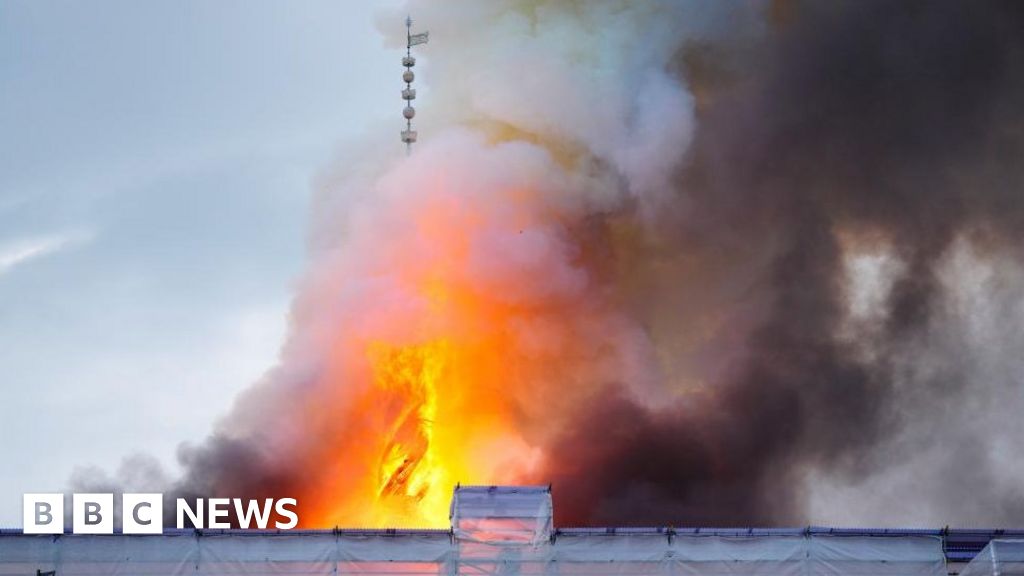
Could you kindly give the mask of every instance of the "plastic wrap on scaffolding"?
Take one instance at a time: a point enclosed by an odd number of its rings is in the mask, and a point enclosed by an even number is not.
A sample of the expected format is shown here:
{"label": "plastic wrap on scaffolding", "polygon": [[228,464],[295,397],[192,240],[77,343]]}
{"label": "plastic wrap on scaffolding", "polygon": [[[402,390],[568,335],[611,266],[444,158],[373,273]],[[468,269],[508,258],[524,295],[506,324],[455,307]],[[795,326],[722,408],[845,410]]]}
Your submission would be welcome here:
{"label": "plastic wrap on scaffolding", "polygon": [[[446,531],[397,531],[187,532],[159,535],[78,535],[46,536],[0,533],[0,576],[28,576],[54,571],[56,576],[198,576],[202,575],[385,576],[946,576],[941,539],[934,536],[903,536],[877,537],[800,534],[749,536],[673,534],[668,530],[574,530],[557,533],[553,539],[515,544],[507,540],[493,542],[461,541]],[[1016,543],[1002,554],[997,545],[994,557],[986,550],[962,576],[1011,576],[1021,573],[1022,543]]]}
{"label": "plastic wrap on scaffolding", "polygon": [[1024,540],[1012,540],[994,539],[979,553],[969,563],[961,572],[961,576],[1024,576]]}
{"label": "plastic wrap on scaffolding", "polygon": [[460,486],[455,489],[451,503],[450,516],[453,531],[457,541],[478,542],[496,545],[511,544],[537,544],[549,541],[552,530],[552,504],[550,488],[546,486]]}
{"label": "plastic wrap on scaffolding", "polygon": [[[237,576],[257,574],[271,576],[581,576],[947,576],[942,539],[937,535],[916,534],[880,535],[824,533],[813,530],[739,530],[644,528],[584,528],[553,531],[551,494],[548,487],[457,487],[451,507],[452,530],[320,530],[264,531],[238,530],[171,531],[161,535],[30,535],[0,530],[0,576]],[[1024,541],[995,540],[968,566],[961,576],[1024,576]]]}

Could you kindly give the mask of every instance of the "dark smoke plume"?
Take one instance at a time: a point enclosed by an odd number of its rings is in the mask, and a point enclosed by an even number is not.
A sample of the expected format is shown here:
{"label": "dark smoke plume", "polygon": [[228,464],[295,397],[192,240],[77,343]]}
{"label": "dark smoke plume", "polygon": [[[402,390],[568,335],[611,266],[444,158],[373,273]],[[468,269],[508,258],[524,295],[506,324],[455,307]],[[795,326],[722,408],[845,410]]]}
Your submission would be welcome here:
{"label": "dark smoke plume", "polygon": [[[918,494],[862,495],[866,500],[907,498],[936,509],[917,516],[955,522],[1021,523],[1024,507],[1016,490],[999,489],[998,476],[1013,472],[977,454],[985,444],[961,423],[975,416],[967,398],[1005,385],[1014,396],[1023,393],[1019,372],[1008,383],[985,381],[966,367],[923,375],[907,374],[907,364],[937,362],[927,340],[932,330],[964,331],[964,324],[943,323],[943,269],[959,241],[971,241],[980,255],[1000,255],[1019,266],[1024,230],[1024,5],[1012,2],[870,2],[790,3],[761,39],[707,47],[692,46],[682,56],[682,74],[700,72],[714,79],[698,111],[696,136],[676,182],[675,213],[658,223],[674,235],[672,247],[628,253],[627,258],[647,258],[641,272],[672,281],[654,286],[661,298],[652,298],[650,284],[627,296],[649,321],[664,323],[665,300],[682,301],[673,318],[681,330],[695,318],[687,299],[701,300],[723,316],[718,338],[700,351],[714,357],[716,344],[732,348],[733,329],[742,333],[742,353],[724,359],[706,393],[687,395],[669,406],[649,411],[613,391],[596,397],[551,445],[550,471],[562,524],[802,524],[813,520],[807,506],[806,471],[826,469],[834,481],[857,483],[897,463],[909,451],[924,451],[930,441],[950,443],[943,456],[967,469],[920,469],[927,501]],[[904,265],[892,277],[874,323],[856,338],[843,337],[849,293],[843,254],[852,248],[875,249],[881,243]],[[665,275],[657,269],[672,265],[676,249],[683,259],[699,259],[713,279]],[[916,437],[912,446],[895,446],[894,439],[923,419],[952,430]],[[906,521],[883,515],[874,521],[898,523]],[[995,410],[990,417],[1013,419],[1011,414]]]}
{"label": "dark smoke plume", "polygon": [[[434,34],[425,75],[437,87],[422,146],[403,164],[361,152],[325,176],[312,232],[314,264],[293,308],[293,331],[280,366],[244,395],[207,443],[181,450],[184,476],[165,485],[172,495],[255,497],[300,493],[300,516],[328,525],[348,523],[372,506],[379,454],[400,444],[410,447],[403,474],[438,440],[417,430],[426,419],[472,456],[478,477],[450,481],[554,483],[556,525],[1019,524],[1024,522],[1024,418],[1024,252],[1024,4],[1017,2],[778,2],[766,4],[604,3],[423,3],[410,8]],[[439,412],[412,417],[394,389],[373,390],[374,367],[352,349],[370,340],[418,346],[455,341],[446,369],[472,384],[453,393],[441,387]],[[414,289],[439,279],[451,300],[425,298]],[[501,349],[500,372],[480,368],[480,352]],[[348,509],[335,503],[357,494]],[[433,317],[438,300],[450,307]]]}

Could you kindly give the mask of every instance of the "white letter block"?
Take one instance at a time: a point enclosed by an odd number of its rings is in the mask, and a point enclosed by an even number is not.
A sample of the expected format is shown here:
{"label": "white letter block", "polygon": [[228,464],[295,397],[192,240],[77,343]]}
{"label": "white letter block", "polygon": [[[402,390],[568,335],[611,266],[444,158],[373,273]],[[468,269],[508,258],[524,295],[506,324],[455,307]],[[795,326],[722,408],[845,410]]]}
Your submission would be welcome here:
{"label": "white letter block", "polygon": [[113,504],[113,494],[103,494],[91,493],[81,494],[75,493],[73,497],[73,531],[77,534],[112,534],[114,509]]}
{"label": "white letter block", "polygon": [[163,529],[163,495],[156,493],[132,494],[125,493],[122,497],[122,533],[127,534],[161,534]]}
{"label": "white letter block", "polygon": [[23,534],[62,534],[64,530],[64,495],[60,493],[32,493],[23,495]]}

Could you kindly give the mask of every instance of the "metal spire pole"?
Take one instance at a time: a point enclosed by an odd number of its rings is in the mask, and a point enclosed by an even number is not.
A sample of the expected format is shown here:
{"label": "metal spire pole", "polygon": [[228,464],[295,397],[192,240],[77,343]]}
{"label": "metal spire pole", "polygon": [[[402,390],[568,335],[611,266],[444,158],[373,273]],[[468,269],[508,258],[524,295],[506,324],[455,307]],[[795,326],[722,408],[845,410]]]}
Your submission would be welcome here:
{"label": "metal spire pole", "polygon": [[401,140],[405,142],[407,155],[411,154],[411,144],[417,141],[417,132],[412,129],[412,120],[415,115],[415,110],[411,105],[416,96],[416,91],[411,87],[415,76],[412,69],[415,64],[415,59],[411,53],[411,48],[416,45],[428,43],[430,33],[426,32],[412,35],[411,28],[413,22],[410,15],[406,20],[407,34],[407,55],[402,59],[402,64],[406,69],[402,76],[406,86],[402,93],[402,97],[406,102],[406,106],[403,110],[403,116],[406,120],[406,128],[401,134]]}
{"label": "metal spire pole", "polygon": [[[411,15],[407,15],[406,23],[407,29],[407,55],[406,53],[407,63],[406,68],[409,73],[411,69],[415,62],[411,55],[411,30],[412,22]],[[411,145],[415,140],[415,135],[410,139],[405,139],[407,156],[411,154]],[[407,128],[407,133],[411,133],[412,129],[411,120],[413,115],[406,115]],[[411,80],[406,76],[406,92],[412,91],[411,84]],[[411,97],[407,101],[411,110]],[[410,95],[414,98],[414,94]]]}

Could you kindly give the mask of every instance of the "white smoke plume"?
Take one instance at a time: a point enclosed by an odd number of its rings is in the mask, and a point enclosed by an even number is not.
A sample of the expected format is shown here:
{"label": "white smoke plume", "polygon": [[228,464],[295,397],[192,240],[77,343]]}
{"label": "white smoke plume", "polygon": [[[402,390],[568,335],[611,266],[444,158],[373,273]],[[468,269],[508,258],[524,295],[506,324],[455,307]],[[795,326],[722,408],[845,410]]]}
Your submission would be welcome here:
{"label": "white smoke plume", "polygon": [[440,524],[453,483],[554,482],[558,524],[1001,523],[1024,518],[1014,483],[1022,430],[1012,415],[1023,406],[1019,365],[1022,225],[1020,109],[1024,47],[1011,25],[1022,20],[1020,7],[993,3],[971,13],[956,4],[902,5],[771,3],[419,1],[379,18],[388,43],[403,44],[405,13],[432,37],[418,55],[420,141],[407,159],[395,134],[355,146],[325,172],[315,201],[310,266],[292,309],[292,328],[277,367],[242,396],[205,444],[180,450],[186,474],[170,487],[183,496],[269,496],[298,493],[303,521],[308,526]]}

